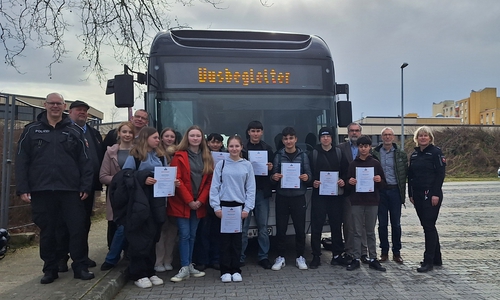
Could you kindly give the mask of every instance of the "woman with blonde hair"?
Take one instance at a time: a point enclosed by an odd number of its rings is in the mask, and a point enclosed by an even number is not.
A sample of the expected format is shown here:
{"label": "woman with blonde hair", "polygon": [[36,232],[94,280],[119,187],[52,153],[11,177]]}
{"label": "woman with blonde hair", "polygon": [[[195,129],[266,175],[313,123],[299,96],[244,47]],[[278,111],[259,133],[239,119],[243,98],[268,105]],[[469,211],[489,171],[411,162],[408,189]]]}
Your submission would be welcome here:
{"label": "woman with blonde hair", "polygon": [[[160,239],[156,245],[156,255],[155,272],[163,272],[173,270],[172,264],[175,241],[177,234],[177,226],[175,217],[168,216],[162,227],[161,232]],[[171,158],[175,152],[176,136],[174,129],[167,127],[162,130],[160,134],[160,143],[159,148],[162,148],[167,158],[167,165],[170,165]],[[166,204],[168,208],[168,199]]]}
{"label": "woman with blonde hair", "polygon": [[[148,221],[138,230],[132,231],[125,226],[126,237],[129,244],[128,253],[130,257],[129,272],[129,276],[134,281],[135,285],[141,288],[148,288],[154,285],[163,285],[163,280],[156,276],[154,268],[156,255],[155,246],[159,239],[161,228],[165,220],[165,197],[159,197],[155,198],[153,195],[153,185],[157,182],[154,178],[154,173],[155,167],[161,167],[166,165],[166,160],[163,152],[159,147],[160,141],[158,132],[155,128],[149,127],[144,127],[140,131],[133,147],[122,169],[129,169],[136,170],[135,177],[141,186],[137,187],[142,189],[147,199],[147,205],[150,209]],[[126,218],[133,222],[135,217],[133,210]],[[139,206],[144,203],[138,203]],[[140,199],[133,199],[137,201]]]}
{"label": "woman with blonde hair", "polygon": [[[116,130],[117,134],[117,144],[107,147],[100,170],[99,178],[101,183],[110,186],[113,176],[121,170],[129,154],[132,147],[135,134],[135,128],[131,122],[122,122]],[[117,264],[121,257],[121,253],[125,244],[124,229],[123,225],[117,227],[116,223],[113,220],[113,213],[111,205],[110,196],[107,190],[106,197],[106,218],[108,221],[108,245],[109,251],[105,259],[105,261],[101,266],[102,271],[108,270],[112,268]]]}
{"label": "woman with blonde hair", "polygon": [[187,130],[178,146],[171,163],[171,166],[177,166],[177,178],[181,184],[176,188],[175,195],[169,199],[169,203],[167,207],[167,212],[168,216],[177,217],[177,224],[179,232],[179,248],[181,263],[181,268],[177,275],[171,278],[171,281],[178,282],[186,279],[191,276],[196,277],[203,277],[205,273],[195,269],[192,263],[192,257],[197,228],[200,219],[206,215],[206,209],[208,202],[210,187],[214,168],[213,161],[210,151],[205,141],[203,132],[199,126],[193,125]]}
{"label": "woman with blonde hair", "polygon": [[434,136],[430,128],[426,126],[419,127],[414,135],[414,139],[416,146],[410,157],[408,173],[408,192],[410,201],[414,205],[421,224],[424,230],[425,240],[425,246],[424,259],[417,271],[420,272],[427,272],[432,270],[434,266],[442,266],[442,257],[436,223],[443,198],[442,186],[444,181],[445,175],[446,160],[440,148],[434,146]]}

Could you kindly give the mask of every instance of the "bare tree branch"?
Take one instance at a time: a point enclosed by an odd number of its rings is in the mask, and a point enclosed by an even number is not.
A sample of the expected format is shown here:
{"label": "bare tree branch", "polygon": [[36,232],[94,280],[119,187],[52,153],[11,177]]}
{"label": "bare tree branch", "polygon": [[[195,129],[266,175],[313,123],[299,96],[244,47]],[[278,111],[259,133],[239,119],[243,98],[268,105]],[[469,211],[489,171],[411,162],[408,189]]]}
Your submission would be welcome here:
{"label": "bare tree branch", "polygon": [[[100,82],[104,82],[106,78],[106,70],[103,64],[103,51],[110,47],[113,51],[114,58],[119,64],[127,63],[132,69],[143,69],[147,60],[148,48],[155,34],[161,30],[176,28],[187,28],[187,24],[181,24],[176,17],[170,19],[175,4],[180,4],[186,6],[193,6],[196,2],[209,5],[217,9],[224,9],[222,0],[65,0],[0,0],[0,44],[5,52],[4,59],[6,64],[20,72],[21,68],[18,64],[18,60],[26,51],[28,47],[48,49],[52,52],[51,60],[47,66],[51,77],[54,64],[61,63],[69,54],[66,45],[71,38],[66,36],[76,25],[81,27],[76,37],[84,46],[76,58],[85,62],[84,71],[91,76],[96,76]],[[263,6],[270,6],[267,0],[259,0]]]}

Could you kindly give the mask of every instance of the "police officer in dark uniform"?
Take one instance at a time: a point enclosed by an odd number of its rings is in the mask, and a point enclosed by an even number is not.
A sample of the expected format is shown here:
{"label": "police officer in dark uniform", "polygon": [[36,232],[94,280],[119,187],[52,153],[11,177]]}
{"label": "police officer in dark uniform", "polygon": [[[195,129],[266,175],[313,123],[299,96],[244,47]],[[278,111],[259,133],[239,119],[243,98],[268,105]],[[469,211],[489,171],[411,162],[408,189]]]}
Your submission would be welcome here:
{"label": "police officer in dark uniform", "polygon": [[58,262],[56,236],[57,229],[62,220],[66,225],[69,233],[69,250],[73,260],[72,267],[75,278],[86,280],[94,278],[94,274],[88,271],[85,261],[88,255],[85,227],[85,210],[83,202],[91,192],[93,173],[81,129],[77,128],[68,117],[63,115],[66,106],[63,96],[57,93],[51,93],[46,98],[44,105],[46,111],[39,114],[36,121],[27,125],[24,130],[18,143],[18,149],[15,167],[16,172],[17,193],[24,202],[31,203],[33,221],[40,229],[40,256],[44,262],[41,284],[48,284],[58,278]]}
{"label": "police officer in dark uniform", "polygon": [[426,126],[417,129],[414,135],[414,140],[417,146],[411,155],[408,173],[408,191],[410,200],[415,207],[418,216],[424,230],[425,240],[425,246],[424,259],[417,271],[420,272],[427,272],[432,270],[434,265],[441,266],[442,262],[438,232],[437,233],[436,223],[443,198],[442,185],[444,181],[446,162],[443,154],[440,149],[434,145],[434,137],[430,128]]}

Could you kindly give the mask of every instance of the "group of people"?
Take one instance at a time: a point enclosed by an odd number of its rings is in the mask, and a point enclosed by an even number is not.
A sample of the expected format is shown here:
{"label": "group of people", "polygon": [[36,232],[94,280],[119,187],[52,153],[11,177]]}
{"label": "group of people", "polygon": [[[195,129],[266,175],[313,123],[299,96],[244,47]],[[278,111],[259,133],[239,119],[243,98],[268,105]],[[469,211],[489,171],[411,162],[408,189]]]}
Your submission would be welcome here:
{"label": "group of people", "polygon": [[[343,227],[346,252],[336,260],[336,250],[333,250],[332,264],[346,265],[346,269],[350,271],[360,268],[361,263],[367,263],[370,268],[380,271],[386,270],[381,263],[389,260],[389,250],[392,250],[392,260],[399,264],[404,263],[401,253],[401,207],[405,202],[406,184],[410,201],[414,206],[425,233],[425,247],[424,258],[417,272],[427,272],[442,264],[442,260],[436,223],[443,198],[442,187],[445,176],[446,159],[440,149],[434,145],[434,136],[430,128],[426,126],[419,127],[414,134],[415,149],[409,156],[394,143],[395,136],[392,128],[386,127],[381,131],[382,143],[373,149],[371,139],[367,136],[362,135],[362,126],[357,123],[352,123],[348,125],[348,140],[338,146],[349,162],[345,183],[339,180],[339,186],[345,185],[347,191],[343,202]],[[356,188],[358,181],[356,177],[366,167],[373,168],[373,190],[367,191]],[[332,228],[332,246],[341,249],[342,238],[335,238],[339,231]],[[377,220],[381,252],[381,256],[377,259],[375,228]],[[319,263],[315,253],[310,267],[316,267]],[[392,248],[390,247],[388,229],[390,219]],[[315,198],[313,193],[313,206]]]}
{"label": "group of people", "polygon": [[[108,270],[114,267],[124,254],[129,259],[128,274],[138,287],[145,288],[164,283],[155,273],[173,270],[173,253],[177,238],[181,269],[170,280],[174,282],[205,275],[204,269],[210,267],[220,270],[221,282],[242,281],[241,268],[245,263],[249,224],[253,215],[258,229],[258,264],[265,269],[279,270],[285,266],[286,247],[285,238],[290,216],[295,230],[295,264],[299,269],[318,268],[321,263],[321,234],[327,215],[330,227],[333,257],[330,264],[343,266],[348,270],[358,269],[361,262],[376,270],[386,271],[380,263],[389,260],[388,224],[390,219],[392,234],[392,259],[401,265],[401,207],[405,200],[407,178],[410,201],[414,204],[425,233],[425,254],[418,272],[425,272],[442,263],[438,234],[435,225],[442,200],[445,160],[439,148],[433,146],[434,138],[428,127],[421,127],[415,133],[414,140],[417,145],[408,162],[406,153],[396,146],[392,128],[382,130],[382,144],[372,150],[370,137],[361,135],[361,126],[355,122],[348,125],[348,140],[337,147],[333,145],[334,134],[331,128],[324,127],[318,132],[319,144],[309,151],[296,146],[298,138],[293,127],[282,129],[282,148],[274,152],[271,146],[263,141],[264,128],[260,120],[248,123],[245,142],[238,134],[228,138],[225,151],[222,136],[216,132],[205,137],[201,128],[193,124],[182,137],[172,127],[160,131],[148,126],[148,112],[138,109],[129,122],[124,122],[108,133],[104,140],[97,131],[87,124],[89,105],[82,101],[71,103],[68,116],[64,114],[66,104],[62,95],[51,92],[44,103],[46,110],[39,115],[36,121],[26,126],[19,141],[16,168],[17,193],[24,202],[31,203],[34,221],[40,229],[40,256],[44,262],[41,284],[48,284],[58,278],[58,273],[68,271],[67,261],[71,256],[74,277],[85,281],[95,277],[89,270],[97,264],[88,257],[88,236],[94,197],[106,184],[106,217],[108,221],[107,239],[109,251],[100,270]],[[170,197],[154,197],[154,167],[176,167],[175,194]],[[270,241],[268,232],[269,202],[274,188],[276,192],[276,250],[278,255],[272,263],[269,258]],[[309,187],[313,188],[311,204],[311,236],[312,260],[308,264],[305,258],[306,192]],[[323,172],[338,172],[337,193],[326,195],[320,192]],[[234,231],[221,233],[222,220],[235,212],[241,216],[241,229]],[[358,189],[359,169],[373,168],[373,190]],[[267,157],[266,172],[255,173],[250,157],[256,153]],[[229,156],[215,164],[211,152],[228,151]],[[381,258],[377,258],[375,227],[378,218]],[[289,179],[287,174],[289,166],[297,168],[298,179]]]}

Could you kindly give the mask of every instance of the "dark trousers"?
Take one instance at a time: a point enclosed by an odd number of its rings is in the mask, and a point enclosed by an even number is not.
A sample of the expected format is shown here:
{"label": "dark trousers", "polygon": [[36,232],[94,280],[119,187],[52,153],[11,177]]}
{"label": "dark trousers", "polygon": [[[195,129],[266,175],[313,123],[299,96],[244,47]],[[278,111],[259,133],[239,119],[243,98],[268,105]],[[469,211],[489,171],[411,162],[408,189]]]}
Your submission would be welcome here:
{"label": "dark trousers", "polygon": [[[219,251],[220,274],[222,275],[227,273],[232,274],[237,273],[241,273],[240,265],[240,259],[242,248],[242,232],[239,233],[219,233]],[[234,202],[222,201],[220,206],[226,206],[230,207],[241,206],[241,203]],[[221,219],[217,218],[215,221],[218,226],[220,232]]]}
{"label": "dark trousers", "polygon": [[334,256],[342,254],[344,251],[344,245],[342,237],[343,204],[343,197],[339,196],[321,196],[313,193],[311,204],[311,242],[312,254],[315,256],[321,256],[321,236],[323,227],[327,214],[330,227],[332,243],[332,252]]}
{"label": "dark trousers", "polygon": [[44,263],[43,272],[58,272],[58,262],[60,258],[57,251],[57,237],[62,223],[68,233],[68,244],[69,252],[73,260],[72,268],[75,273],[88,269],[84,263],[88,255],[88,250],[87,237],[85,225],[85,210],[83,201],[80,200],[79,192],[65,191],[44,191],[42,192],[31,192],[31,202],[33,221],[40,229],[40,256]]}
{"label": "dark trousers", "polygon": [[401,205],[402,207],[400,191],[398,187],[393,189],[384,189],[380,190],[380,200],[378,208],[378,221],[379,223],[378,230],[381,252],[383,255],[389,252],[388,230],[389,218],[390,216],[391,231],[392,249],[393,255],[400,255],[400,251],[402,246],[401,241]]}
{"label": "dark trousers", "polygon": [[[108,249],[110,249],[116,230],[117,232],[118,225],[113,221],[109,221],[108,219],[107,236],[107,243]],[[109,190],[109,187],[107,184],[106,189],[106,199],[110,199],[108,197]]]}
{"label": "dark trousers", "polygon": [[219,264],[219,250],[220,228],[220,220],[218,223],[218,219],[211,207],[207,207],[208,212],[206,216],[200,220],[197,230],[193,253],[193,262],[198,265],[202,264],[205,265],[215,264]]}
{"label": "dark trousers", "polygon": [[116,232],[118,227],[116,223],[113,221],[108,221],[107,232],[107,241],[108,251],[111,247],[112,243],[115,233]]}
{"label": "dark trousers", "polygon": [[439,236],[435,225],[437,220],[443,197],[441,193],[439,202],[437,206],[432,206],[431,197],[427,195],[427,191],[422,191],[414,190],[413,195],[414,205],[421,224],[424,230],[425,242],[424,262],[431,264],[435,262],[441,262],[442,258],[440,249]]}
{"label": "dark trousers", "polygon": [[[61,223],[58,230],[57,243],[57,251],[60,259],[66,259],[67,261],[69,250],[69,233],[65,224]],[[85,232],[86,248],[87,256],[89,251],[88,246],[88,237],[90,230],[91,224],[91,220],[92,212],[94,204],[95,193],[92,191],[84,201],[83,199],[84,213],[84,222]]]}
{"label": "dark trousers", "polygon": [[305,230],[306,206],[305,195],[292,197],[288,197],[277,194],[276,197],[276,230],[277,228],[276,237],[276,248],[279,256],[285,256],[286,248],[286,235],[289,217],[291,217],[295,231],[295,244],[296,256],[299,257],[304,255],[305,247]]}
{"label": "dark trousers", "polygon": [[130,261],[128,269],[129,271],[129,278],[134,281],[146,277],[151,277],[156,274],[154,268],[156,261],[156,243],[159,241],[161,230],[163,223],[157,223],[155,227],[156,233],[155,231],[154,240],[151,244],[148,255],[134,255],[130,257]]}

